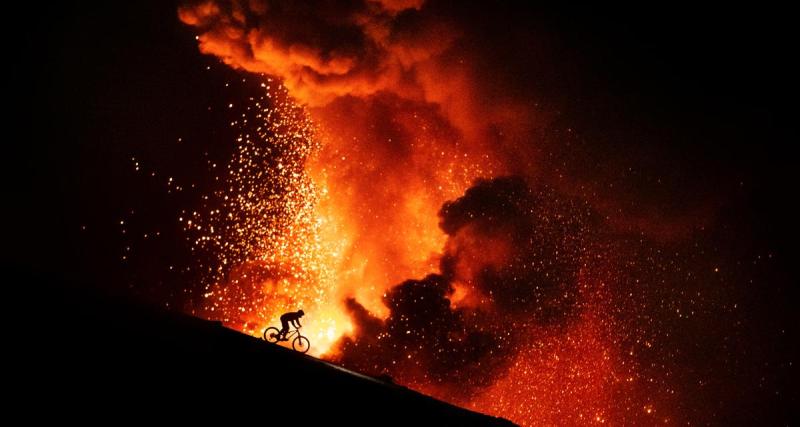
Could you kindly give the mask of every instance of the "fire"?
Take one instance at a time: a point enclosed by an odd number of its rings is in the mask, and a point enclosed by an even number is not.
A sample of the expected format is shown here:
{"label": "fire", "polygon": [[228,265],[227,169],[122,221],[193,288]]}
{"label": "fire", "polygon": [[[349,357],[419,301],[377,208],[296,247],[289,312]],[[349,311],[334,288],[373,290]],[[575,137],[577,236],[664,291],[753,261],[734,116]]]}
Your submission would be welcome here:
{"label": "fire", "polygon": [[[419,277],[437,270],[445,235],[438,227],[437,212],[442,203],[461,194],[483,172],[467,158],[442,151],[442,136],[425,130],[430,128],[424,116],[411,114],[401,120],[410,120],[403,127],[415,141],[410,157],[399,156],[394,162],[390,137],[381,142],[378,135],[363,135],[361,129],[370,129],[369,117],[351,117],[347,119],[315,111],[325,125],[319,130],[323,144],[318,156],[310,161],[307,169],[311,179],[331,189],[319,203],[317,211],[327,225],[320,236],[324,242],[336,242],[334,274],[342,297],[354,297],[378,317],[385,317],[386,309],[381,300],[384,290],[408,277]],[[370,144],[375,149],[365,149],[359,145]],[[420,171],[433,172],[427,175]]]}
{"label": "fire", "polygon": [[[381,300],[386,289],[408,277],[418,277],[436,271],[446,237],[437,224],[437,212],[442,203],[459,195],[483,170],[470,163],[468,156],[453,156],[442,152],[434,134],[415,136],[420,149],[435,151],[432,164],[424,167],[442,172],[426,177],[417,177],[415,167],[430,161],[428,156],[418,152],[406,175],[398,177],[382,175],[373,152],[345,149],[352,128],[322,129],[311,120],[308,111],[296,103],[280,83],[265,77],[262,96],[252,98],[239,119],[231,123],[241,134],[235,139],[239,149],[218,178],[224,187],[207,198],[208,211],[196,211],[181,219],[197,253],[211,253],[215,259],[204,267],[207,273],[206,302],[201,314],[223,320],[228,325],[259,337],[284,312],[303,307],[309,314],[304,332],[312,341],[311,355],[324,355],[339,338],[354,328],[343,306],[344,299],[353,297],[380,318],[388,314]],[[426,128],[425,118],[415,114],[408,117],[408,127]],[[364,197],[356,193],[359,186],[380,185]],[[361,176],[361,181],[352,186],[353,176]]]}
{"label": "fire", "polygon": [[213,257],[209,265],[201,265],[206,274],[205,306],[201,310],[201,314],[223,320],[226,324],[258,336],[269,326],[276,324],[281,313],[303,308],[310,313],[304,333],[313,341],[315,354],[323,354],[339,336],[352,328],[348,319],[337,306],[334,271],[341,252],[341,240],[320,232],[329,229],[329,218],[319,213],[320,201],[325,199],[328,189],[309,178],[304,163],[319,149],[314,126],[303,109],[294,103],[280,84],[268,78],[262,85],[263,95],[251,99],[238,120],[230,124],[241,132],[236,141],[238,151],[218,177],[223,187],[207,198],[204,210],[192,212],[184,223],[197,254],[208,253]]}

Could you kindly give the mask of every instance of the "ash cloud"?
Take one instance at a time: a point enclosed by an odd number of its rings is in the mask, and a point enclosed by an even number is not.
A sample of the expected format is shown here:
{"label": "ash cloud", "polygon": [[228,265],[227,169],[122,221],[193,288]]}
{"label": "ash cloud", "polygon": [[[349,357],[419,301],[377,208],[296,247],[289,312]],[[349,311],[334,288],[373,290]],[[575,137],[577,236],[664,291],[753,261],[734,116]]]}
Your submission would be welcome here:
{"label": "ash cloud", "polygon": [[323,105],[340,96],[368,96],[383,90],[398,91],[411,88],[416,66],[445,51],[454,40],[456,31],[440,20],[430,20],[428,15],[419,13],[423,1],[284,2],[255,0],[251,1],[207,1],[191,2],[179,8],[179,18],[185,23],[198,28],[201,32],[199,39],[201,52],[215,55],[231,66],[254,72],[262,72],[281,77],[295,96],[312,105]]}
{"label": "ash cloud", "polygon": [[503,374],[521,347],[519,343],[530,326],[544,326],[567,322],[578,309],[576,297],[582,250],[591,226],[591,213],[581,204],[558,198],[545,187],[530,188],[523,179],[516,176],[477,181],[462,197],[444,204],[439,212],[440,226],[448,237],[438,274],[432,274],[420,280],[408,280],[389,289],[382,300],[391,312],[384,322],[372,316],[354,299],[347,300],[347,307],[356,326],[356,335],[340,340],[336,361],[346,366],[375,375],[388,375],[405,384],[432,387],[441,393],[467,398],[491,384]]}
{"label": "ash cloud", "polygon": [[531,315],[542,321],[558,318],[571,304],[573,297],[570,287],[576,282],[581,260],[581,250],[587,235],[591,213],[582,203],[563,198],[544,185],[532,190],[522,178],[511,177],[477,181],[462,197],[444,204],[440,212],[440,227],[449,236],[441,263],[442,273],[451,281],[465,284],[502,312]]}
{"label": "ash cloud", "polygon": [[[293,96],[306,105],[324,110],[337,99],[353,97],[367,99],[383,93],[422,104],[437,105],[443,121],[458,129],[468,143],[485,148],[486,138],[507,140],[506,144],[526,140],[532,127],[541,126],[544,118],[532,98],[531,88],[544,89],[546,85],[534,83],[545,69],[521,60],[520,49],[539,57],[550,58],[546,45],[535,40],[538,35],[515,34],[489,41],[486,34],[507,32],[510,16],[503,7],[420,0],[357,0],[344,2],[316,1],[305,2],[200,0],[185,2],[178,10],[179,19],[197,31],[200,51],[217,57],[231,67],[257,73],[265,73],[281,78]],[[521,24],[531,25],[526,19],[516,18]]]}

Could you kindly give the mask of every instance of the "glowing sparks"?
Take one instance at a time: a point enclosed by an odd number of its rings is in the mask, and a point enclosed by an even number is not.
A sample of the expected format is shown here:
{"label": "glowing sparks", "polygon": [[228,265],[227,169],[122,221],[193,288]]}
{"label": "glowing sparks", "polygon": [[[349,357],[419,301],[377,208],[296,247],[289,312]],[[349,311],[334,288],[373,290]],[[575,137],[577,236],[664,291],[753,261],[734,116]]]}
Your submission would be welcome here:
{"label": "glowing sparks", "polygon": [[319,148],[315,127],[304,109],[294,104],[282,86],[267,79],[260,97],[251,99],[239,118],[230,124],[240,132],[236,139],[237,151],[218,177],[223,187],[215,192],[203,208],[180,220],[192,239],[193,251],[212,255],[213,260],[202,267],[206,274],[205,315],[216,318],[237,329],[259,336],[267,326],[276,324],[279,314],[303,308],[309,313],[303,333],[312,340],[311,354],[323,354],[341,334],[349,330],[349,321],[330,294],[334,291],[333,265],[337,249],[330,240],[324,241],[320,231],[327,221],[318,214],[317,207],[328,191],[311,180],[305,170],[305,163]]}
{"label": "glowing sparks", "polygon": [[[303,308],[307,313],[304,332],[312,341],[311,354],[320,355],[353,327],[342,303],[353,296],[379,319],[389,315],[381,299],[387,288],[406,278],[424,275],[438,269],[438,258],[446,237],[437,225],[437,211],[443,202],[458,196],[475,178],[486,172],[463,155],[440,149],[450,135],[430,121],[430,117],[420,114],[409,115],[408,132],[415,136],[412,162],[402,175],[386,173],[379,168],[384,161],[341,137],[352,133],[352,128],[320,130],[303,107],[297,105],[280,83],[266,78],[263,96],[248,99],[240,115],[230,123],[237,130],[235,155],[223,168],[210,164],[221,186],[198,211],[184,213],[179,219],[190,237],[193,250],[201,257],[209,254],[212,259],[199,264],[206,281],[206,304],[197,314],[221,320],[230,326],[258,337],[283,312]],[[417,176],[415,164],[438,172],[432,176]],[[225,105],[234,110],[238,104],[230,103]],[[336,185],[336,191],[330,191],[329,183]]]}

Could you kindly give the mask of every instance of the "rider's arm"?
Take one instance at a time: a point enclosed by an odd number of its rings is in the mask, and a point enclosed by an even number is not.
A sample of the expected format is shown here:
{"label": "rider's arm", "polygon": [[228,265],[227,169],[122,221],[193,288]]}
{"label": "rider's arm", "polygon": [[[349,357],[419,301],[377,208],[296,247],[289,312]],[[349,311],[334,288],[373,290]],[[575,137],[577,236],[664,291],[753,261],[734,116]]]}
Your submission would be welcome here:
{"label": "rider's arm", "polygon": [[299,328],[301,327],[301,325],[299,321],[299,319],[295,319],[296,327]]}

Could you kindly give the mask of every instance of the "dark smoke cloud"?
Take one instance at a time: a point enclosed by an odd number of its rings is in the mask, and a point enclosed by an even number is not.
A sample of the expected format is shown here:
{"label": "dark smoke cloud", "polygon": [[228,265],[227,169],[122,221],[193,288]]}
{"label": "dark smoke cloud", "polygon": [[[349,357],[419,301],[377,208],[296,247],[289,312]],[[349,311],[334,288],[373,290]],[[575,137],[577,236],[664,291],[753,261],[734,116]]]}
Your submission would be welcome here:
{"label": "dark smoke cloud", "polygon": [[[281,77],[296,97],[314,105],[323,105],[340,96],[367,96],[383,90],[398,91],[402,88],[413,89],[415,66],[446,50],[456,33],[440,20],[432,21],[429,15],[418,13],[423,1],[282,2],[261,0],[245,1],[209,1],[189,2],[178,11],[181,21],[201,29],[200,46],[204,52],[216,55],[232,66],[250,71],[263,72]],[[418,88],[408,93],[421,95]]]}
{"label": "dark smoke cloud", "polygon": [[430,275],[420,280],[409,280],[389,290],[383,299],[392,314],[383,322],[371,316],[354,300],[348,300],[348,307],[358,329],[358,335],[353,338],[344,338],[340,344],[339,363],[374,375],[387,374],[405,384],[418,384],[423,381],[427,384],[450,386],[469,384],[473,387],[490,385],[496,372],[503,368],[507,360],[503,357],[491,357],[502,338],[494,335],[492,325],[481,325],[482,316],[467,310],[452,309],[449,297],[453,291],[451,284],[442,275]]}
{"label": "dark smoke cloud", "polygon": [[[441,229],[449,235],[439,274],[432,274],[420,280],[408,280],[390,289],[383,298],[391,314],[385,321],[373,317],[354,299],[347,300],[347,306],[356,326],[356,336],[344,338],[339,344],[338,363],[375,375],[386,374],[406,384],[431,384],[461,397],[467,397],[489,385],[505,371],[519,350],[522,331],[533,325],[547,325],[567,321],[578,308],[575,296],[581,264],[581,253],[591,220],[589,211],[574,202],[559,199],[546,188],[531,189],[520,177],[507,177],[490,180],[480,180],[461,197],[445,204],[439,213]],[[463,293],[457,296],[456,287]]]}
{"label": "dark smoke cloud", "polygon": [[[532,67],[529,57],[536,57],[552,62],[553,55],[544,52],[546,45],[537,40],[538,35],[515,33],[496,40],[487,39],[487,33],[507,34],[510,24],[519,23],[532,30],[530,19],[509,14],[502,5],[464,4],[459,2],[410,0],[406,1],[332,1],[285,2],[262,0],[236,1],[186,1],[179,9],[180,20],[196,29],[201,52],[216,56],[232,67],[258,73],[266,73],[281,78],[293,96],[309,106],[324,109],[335,100],[348,97],[367,98],[383,93],[419,103],[437,105],[444,121],[461,131],[471,145],[486,145],[488,137],[504,146],[526,140],[531,130],[543,124],[545,115],[534,99],[536,93],[553,87],[539,81],[543,69],[546,75],[551,67]],[[491,151],[504,151],[496,144]],[[519,55],[521,49],[532,55]]]}
{"label": "dark smoke cloud", "polygon": [[548,188],[541,186],[534,191],[519,177],[479,181],[460,198],[444,204],[440,212],[440,226],[449,236],[441,266],[442,272],[449,280],[472,285],[471,292],[478,292],[504,312],[534,314],[539,321],[562,314],[573,297],[571,286],[576,282],[581,262],[581,252],[591,213],[582,204],[564,199]]}

